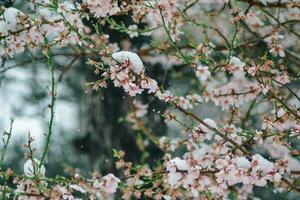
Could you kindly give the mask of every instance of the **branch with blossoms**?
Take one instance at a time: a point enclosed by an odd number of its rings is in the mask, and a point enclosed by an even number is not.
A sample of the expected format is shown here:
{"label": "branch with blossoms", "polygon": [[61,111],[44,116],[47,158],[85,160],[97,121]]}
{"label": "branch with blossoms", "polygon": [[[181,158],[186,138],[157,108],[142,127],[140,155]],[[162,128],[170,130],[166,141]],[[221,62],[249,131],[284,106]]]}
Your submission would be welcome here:
{"label": "branch with blossoms", "polygon": [[[207,1],[166,0],[144,1],[83,0],[79,3],[67,1],[33,0],[29,3],[31,11],[27,13],[12,7],[3,9],[0,22],[0,54],[3,64],[26,50],[42,52],[46,55],[38,58],[42,62],[47,60],[51,75],[50,100],[50,117],[44,147],[38,160],[30,138],[26,147],[29,151],[23,170],[24,174],[17,174],[10,169],[1,169],[0,175],[6,182],[0,189],[2,198],[33,199],[73,199],[78,198],[105,199],[119,190],[123,199],[141,199],[146,198],[161,199],[227,199],[233,196],[237,199],[255,198],[254,188],[259,187],[300,195],[299,173],[300,169],[300,152],[298,147],[300,136],[300,105],[298,85],[299,77],[299,4],[295,1],[242,0],[238,1],[219,0]],[[71,47],[76,51],[70,54],[74,58],[62,71],[59,80],[69,71],[77,58],[84,55],[89,57],[88,64],[100,79],[85,84],[95,90],[105,89],[109,83],[123,90],[130,105],[129,113],[123,118],[134,130],[140,132],[163,152],[164,156],[152,167],[143,162],[138,164],[125,161],[125,152],[114,150],[116,168],[124,175],[119,178],[110,173],[103,176],[95,171],[90,179],[77,174],[72,177],[46,177],[47,156],[51,145],[57,99],[57,70],[55,66],[55,58],[65,54],[53,52]],[[166,106],[168,110],[160,110],[167,124],[174,122],[181,135],[176,138],[167,135],[160,138],[147,124],[148,105],[142,102],[140,96],[145,96],[157,99]],[[130,39],[150,37],[152,42],[147,42],[140,48],[112,43],[107,32],[108,28],[119,33],[126,33]],[[182,92],[173,84],[167,85],[157,77],[149,75],[150,65],[161,64],[165,69],[166,75],[174,82],[182,80],[181,85],[187,88]],[[209,117],[211,113],[197,112],[197,106],[218,109],[220,116]],[[131,25],[115,20],[116,15],[130,17]],[[17,66],[8,66],[0,71],[3,73]],[[5,152],[10,139],[4,141]],[[93,26],[87,26],[84,21],[93,22]],[[139,145],[141,149],[146,151],[143,145]]]}

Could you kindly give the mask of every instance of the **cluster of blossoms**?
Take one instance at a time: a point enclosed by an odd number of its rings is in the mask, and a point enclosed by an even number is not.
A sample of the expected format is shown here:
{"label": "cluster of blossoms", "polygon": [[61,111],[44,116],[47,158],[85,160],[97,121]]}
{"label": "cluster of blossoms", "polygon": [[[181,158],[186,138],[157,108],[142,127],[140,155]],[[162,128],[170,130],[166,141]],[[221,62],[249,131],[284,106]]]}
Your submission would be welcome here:
{"label": "cluster of blossoms", "polygon": [[[78,32],[83,32],[85,28],[79,14],[71,11],[76,8],[72,2],[64,2],[58,6],[57,11],[55,12],[49,8],[45,7],[38,8],[36,11],[37,15],[35,19],[33,19],[28,15],[15,8],[5,8],[0,23],[0,35],[2,39],[0,44],[1,48],[0,57],[11,57],[15,54],[21,53],[25,51],[25,47],[29,46],[31,50],[36,50],[41,47],[45,46],[45,41],[52,42],[52,45],[57,45],[61,47],[71,44],[82,44],[82,42],[77,35],[69,31],[68,25],[76,28]],[[68,21],[68,24],[63,23],[63,19]],[[50,3],[50,1],[46,1],[45,3]]]}
{"label": "cluster of blossoms", "polygon": [[219,73],[217,77],[220,79],[224,80],[224,82],[216,81],[211,78],[211,73],[208,68],[209,67],[203,66],[198,66],[196,69],[196,75],[200,80],[202,84],[206,87],[206,92],[204,96],[206,100],[211,100],[217,105],[222,107],[222,109],[227,110],[232,107],[238,107],[247,102],[252,100],[256,98],[261,89],[257,82],[250,81],[246,78],[244,70],[245,63],[242,62],[239,58],[235,57],[231,57],[228,64],[225,65],[224,70],[231,74],[230,81],[226,78],[224,73]]}
{"label": "cluster of blossoms", "polygon": [[[38,45],[43,38],[40,31],[30,28],[30,23],[26,15],[20,11],[14,8],[7,8],[3,13],[2,18],[0,22],[0,34],[1,38],[5,38],[5,40],[1,40],[1,49],[0,56],[12,56],[15,54],[23,52],[26,44],[31,44],[32,49],[33,48]],[[29,29],[26,35],[22,30],[24,29]]]}
{"label": "cluster of blossoms", "polygon": [[84,0],[82,5],[80,6],[83,8],[88,8],[91,13],[97,18],[102,17],[104,17],[108,15],[113,15],[121,11],[117,3],[111,0],[98,1],[92,0]]}
{"label": "cluster of blossoms", "polygon": [[[166,194],[165,199],[171,198],[175,190],[179,196],[189,196],[195,198],[199,198],[200,193],[209,191],[214,199],[222,197],[225,198],[230,194],[230,187],[240,184],[244,184],[238,189],[246,188],[250,188],[250,192],[254,186],[262,187],[267,185],[268,181],[278,185],[283,179],[283,175],[299,167],[290,155],[290,151],[284,145],[278,144],[274,138],[267,138],[263,145],[265,149],[269,151],[273,158],[277,159],[274,163],[266,159],[259,154],[240,156],[242,155],[234,155],[230,147],[232,144],[227,142],[208,127],[218,129],[216,123],[212,120],[208,118],[203,121],[207,126],[201,124],[192,131],[190,138],[186,143],[186,147],[189,151],[183,155],[183,158],[176,157],[172,159],[170,154],[165,157],[166,174],[163,181],[170,187]],[[231,126],[222,128],[222,131],[226,132],[229,138],[238,143],[236,144],[241,144],[246,141],[245,137],[241,136],[242,130]],[[251,192],[237,194],[239,199],[246,199]],[[211,141],[213,137],[215,141],[210,145],[205,144],[204,141]],[[261,136],[262,132],[256,132],[258,139],[262,141]],[[184,193],[177,191],[180,187],[186,190]]]}
{"label": "cluster of blossoms", "polygon": [[154,80],[144,75],[144,66],[137,54],[130,52],[122,51],[112,54],[112,58],[121,64],[114,65],[110,69],[110,77],[113,81],[116,87],[120,87],[122,86],[125,91],[131,96],[135,96],[137,94],[141,94],[147,88],[149,93],[155,93],[158,88],[157,82]]}
{"label": "cluster of blossoms", "polygon": [[[47,144],[41,160],[29,159],[24,165],[24,175],[18,175],[10,170],[0,172],[6,183],[1,189],[1,196],[9,198],[14,195],[19,199],[77,199],[84,196],[93,199],[107,199],[119,189],[123,199],[129,199],[133,197],[137,199],[149,198],[170,200],[177,199],[227,199],[234,194],[240,199],[255,198],[254,187],[264,187],[271,190],[300,192],[298,177],[300,168],[299,156],[300,122],[300,102],[298,85],[299,75],[299,27],[300,5],[295,1],[280,1],[272,0],[256,1],[240,0],[236,1],[220,0],[205,1],[171,0],[144,1],[84,0],[79,3],[70,1],[31,0],[28,14],[14,8],[3,8],[0,20],[0,58],[10,58],[27,50],[42,51],[46,54],[52,77],[50,130],[45,141],[50,141],[52,124],[54,115],[55,89],[55,71],[52,50],[75,49],[74,58],[83,55],[89,58],[89,64],[95,67],[95,74],[102,78],[92,84],[94,89],[105,88],[111,80],[114,87],[122,88],[129,103],[131,111],[126,117],[125,121],[130,123],[133,129],[142,132],[164,153],[164,157],[152,168],[146,163],[135,166],[130,162],[124,162],[124,152],[114,152],[117,159],[116,168],[123,171],[124,178],[120,179],[112,174],[102,176],[93,172],[91,180],[77,174],[70,178],[65,177],[47,178],[44,159],[48,148]],[[167,107],[167,111],[163,110],[166,123],[182,133],[177,139],[170,133],[160,138],[153,135],[145,119],[148,114],[149,103],[140,96],[158,100]],[[105,33],[109,28],[129,36],[118,44]],[[130,39],[140,36],[147,36],[147,41],[139,48],[131,44]],[[135,24],[126,25],[123,21],[119,23],[112,17],[125,15],[130,17]],[[162,76],[146,75],[151,70],[153,65],[164,72]],[[86,25],[85,21],[94,22],[93,26]],[[191,68],[197,77],[190,76]],[[198,104],[206,109],[198,111]],[[12,184],[8,184],[12,176]],[[214,108],[219,114],[213,113]]]}
{"label": "cluster of blossoms", "polygon": [[[13,181],[16,185],[14,193],[18,195],[18,199],[25,199],[23,200],[32,199],[78,199],[72,194],[77,193],[85,194],[89,193],[91,199],[104,198],[108,198],[111,194],[115,193],[121,180],[116,177],[112,174],[108,174],[102,177],[98,174],[94,173],[92,179],[87,179],[83,178],[80,174],[75,174],[73,178],[65,179],[67,178],[60,178],[61,183],[57,184],[58,180],[45,177],[46,170],[39,160],[35,159],[30,159],[25,162],[24,167],[24,176],[17,176],[12,170],[8,169],[5,173],[0,176],[14,177]],[[2,198],[4,194],[6,198],[12,197],[10,193],[10,188],[0,187],[3,189],[1,193]],[[40,196],[40,191],[44,192],[42,196]],[[39,182],[34,181],[37,179]]]}
{"label": "cluster of blossoms", "polygon": [[[231,192],[227,191],[229,187],[240,183],[247,186],[248,185],[265,186],[268,180],[277,183],[281,181],[280,167],[275,165],[258,154],[253,155],[250,162],[246,157],[232,157],[228,154],[221,158],[214,160],[214,155],[208,152],[212,149],[205,147],[193,150],[192,153],[185,155],[185,160],[177,157],[166,162],[167,175],[165,176],[165,180],[170,187],[175,189],[181,187],[182,187],[191,192],[193,198],[198,198],[200,192],[210,191],[214,199],[223,196],[227,196]],[[247,197],[241,195],[240,198],[243,199]],[[214,179],[210,176],[214,174]]]}

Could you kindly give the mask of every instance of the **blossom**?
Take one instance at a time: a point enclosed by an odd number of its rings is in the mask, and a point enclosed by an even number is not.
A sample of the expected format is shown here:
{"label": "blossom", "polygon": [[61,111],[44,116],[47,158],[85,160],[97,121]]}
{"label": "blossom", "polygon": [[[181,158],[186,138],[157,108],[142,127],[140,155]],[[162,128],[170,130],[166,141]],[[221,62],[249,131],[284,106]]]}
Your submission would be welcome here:
{"label": "blossom", "polygon": [[171,187],[176,187],[174,186],[178,185],[179,182],[182,178],[182,174],[178,172],[174,171],[170,171],[172,172],[168,173],[168,183],[169,183]]}
{"label": "blossom", "polygon": [[19,10],[15,8],[11,7],[10,7],[6,9],[3,14],[5,21],[7,25],[6,27],[8,31],[17,31],[20,26],[20,18],[25,16],[26,15]]}
{"label": "blossom", "polygon": [[147,113],[148,105],[142,104],[142,102],[135,100],[134,99],[132,103],[134,108],[133,111],[134,109],[134,116],[138,118],[140,118],[146,115]]}
{"label": "blossom", "polygon": [[176,166],[177,169],[182,171],[187,170],[188,170],[188,164],[186,160],[178,158],[178,157],[175,158],[170,161],[171,165],[172,163],[175,167]]}
{"label": "blossom", "polygon": [[144,89],[149,89],[148,93],[151,94],[149,93],[154,93],[158,90],[158,86],[156,81],[154,79],[148,78],[141,81],[141,87]]}
{"label": "blossom", "polygon": [[136,53],[134,53],[127,51],[121,51],[112,54],[113,59],[122,64],[128,64],[129,68],[133,70],[136,74],[141,74],[143,72],[144,68],[144,67],[143,63],[139,57]]}
{"label": "blossom", "polygon": [[179,102],[178,102],[180,106],[184,109],[189,109],[193,108],[193,106],[190,101],[189,99],[183,97],[179,97]]}
{"label": "blossom", "polygon": [[[229,199],[233,190],[239,199],[253,198],[253,186],[268,186],[271,181],[272,187],[285,186],[282,177],[286,177],[292,185],[298,177],[291,174],[295,170],[299,170],[299,162],[294,158],[299,152],[294,148],[300,136],[300,127],[298,117],[300,112],[295,101],[299,92],[295,81],[299,77],[291,75],[297,72],[296,54],[298,49],[296,20],[300,15],[294,3],[280,2],[280,9],[267,8],[270,5],[277,7],[276,0],[256,0],[263,3],[270,14],[260,15],[250,2],[244,2],[247,12],[237,6],[227,9],[222,9],[220,17],[213,17],[208,13],[230,0],[200,0],[190,4],[188,0],[132,1],[101,0],[64,1],[54,2],[50,0],[32,0],[23,12],[15,8],[4,8],[0,17],[0,61],[3,57],[4,71],[11,68],[12,63],[8,58],[25,51],[35,56],[39,54],[36,50],[46,51],[51,47],[54,64],[65,65],[63,57],[83,55],[93,59],[97,53],[102,56],[95,61],[88,62],[96,68],[95,73],[102,80],[97,80],[92,84],[94,88],[105,87],[110,79],[115,87],[121,87],[130,97],[130,110],[125,121],[130,123],[132,129],[152,133],[161,129],[158,124],[161,110],[154,114],[151,119],[146,119],[148,104],[157,111],[158,106],[165,111],[165,121],[172,121],[168,126],[168,132],[182,132],[183,138],[171,138],[161,137],[157,145],[165,152],[163,159],[165,163],[158,162],[154,172],[144,163],[135,167],[130,161],[125,161],[124,153],[115,153],[118,159],[116,165],[118,169],[124,169],[124,184],[120,184],[121,180],[112,174],[102,177],[97,173],[93,173],[91,179],[80,175],[68,178],[45,178],[46,169],[38,159],[27,160],[24,165],[24,173],[26,177],[21,179],[12,172],[5,172],[15,180],[8,186],[0,186],[0,191],[16,193],[20,199],[40,199],[41,190],[50,199],[76,199],[75,194],[84,197],[106,199],[122,185],[123,199],[138,198],[163,199],[199,199],[206,198],[208,193],[210,199]],[[143,60],[162,69],[155,70],[155,79],[147,75]],[[195,66],[195,74],[199,81],[190,78],[186,65]],[[122,19],[125,15],[132,18],[134,24],[126,24],[126,29]],[[108,34],[116,32],[124,33],[120,42],[118,37],[109,38]],[[150,144],[143,136],[137,143],[143,148]],[[264,150],[272,157],[272,162],[256,152]],[[222,115],[218,113],[220,109],[212,110],[210,100],[222,109]],[[115,21],[111,21],[109,15],[121,14]],[[268,54],[283,57],[286,52],[289,56],[283,59],[274,58]],[[257,51],[261,42],[267,44],[268,49],[262,48]],[[152,36],[154,40],[141,38],[129,39],[141,36]],[[263,131],[255,130],[255,125],[262,126]],[[153,143],[157,143],[156,137],[150,137]],[[187,111],[200,103],[199,108]],[[156,96],[161,102],[152,102]],[[4,133],[4,141],[8,140],[8,135]],[[200,62],[210,66],[196,65]],[[248,26],[237,26],[242,22]],[[232,39],[232,28],[236,28]],[[248,150],[244,154],[239,148]],[[211,26],[201,26],[205,22]],[[139,93],[144,95],[134,99]],[[212,120],[203,116],[213,116]],[[199,23],[201,30],[194,25]],[[127,51],[119,51],[120,47]],[[245,47],[248,51],[240,51]],[[266,112],[273,108],[274,112]],[[293,88],[286,87],[289,83]],[[183,37],[183,43],[178,42]],[[62,53],[66,48],[67,54]],[[219,12],[212,14],[219,16]],[[239,54],[244,57],[233,56]]]}
{"label": "blossom", "polygon": [[131,38],[138,37],[139,33],[137,31],[138,28],[137,25],[133,24],[135,25],[130,25],[128,28],[129,37]]}
{"label": "blossom", "polygon": [[94,182],[94,186],[98,187],[99,188],[107,193],[111,193],[109,194],[115,193],[118,187],[118,183],[122,181],[121,180],[113,175],[113,174],[109,173],[111,174],[107,174],[106,176],[102,177],[100,182],[99,182],[95,184]]}
{"label": "blossom", "polygon": [[267,173],[273,170],[274,164],[261,156],[262,155],[256,154],[252,157],[252,165],[254,170],[260,170],[266,173]]}
{"label": "blossom", "polygon": [[223,110],[227,110],[231,107],[229,106],[239,107],[244,103],[252,100],[256,98],[257,94],[261,89],[259,84],[255,82],[251,82],[245,78],[242,74],[244,73],[240,71],[241,72],[236,72],[234,76],[230,82],[219,87],[212,88],[212,87],[207,88],[208,95],[215,104],[222,107]]}
{"label": "blossom", "polygon": [[245,65],[246,64],[242,62],[239,58],[232,56],[230,59],[229,63],[230,65],[228,67],[229,72],[239,77],[242,76],[243,76],[244,73],[243,68]]}
{"label": "blossom", "polygon": [[118,62],[118,64],[110,67],[110,77],[113,81],[116,87],[121,87],[131,96],[135,96],[136,94],[140,94],[145,90],[143,89],[148,89],[148,93],[156,93],[158,89],[157,81],[148,77],[144,73],[144,67],[143,63],[137,54],[131,52],[125,51],[120,51],[111,55],[113,59]]}
{"label": "blossom", "polygon": [[106,17],[108,15],[113,15],[119,12],[120,11],[120,7],[119,9],[117,2],[115,2],[111,0],[103,0],[99,1],[91,0],[83,0],[83,2],[89,9],[91,13],[93,13],[96,18],[102,17]]}
{"label": "blossom", "polygon": [[275,78],[277,82],[281,83],[282,84],[286,84],[290,82],[289,77],[287,74],[288,73],[283,73],[281,74]]}
{"label": "blossom", "polygon": [[258,70],[259,70],[258,66],[252,66],[254,67],[250,67],[247,71],[251,76],[255,76]]}
{"label": "blossom", "polygon": [[23,27],[21,23],[21,18],[25,18],[25,14],[19,10],[15,8],[11,7],[10,7],[6,9],[5,10],[3,14],[4,19],[5,20],[1,22],[0,29],[0,33],[3,33],[7,31],[11,31],[14,32],[19,30]]}
{"label": "blossom", "polygon": [[203,82],[207,81],[210,76],[211,76],[211,72],[210,72],[208,67],[206,66],[199,66],[197,67],[196,76]]}
{"label": "blossom", "polygon": [[44,165],[41,165],[40,167],[40,161],[36,159],[30,159],[26,161],[23,168],[24,174],[29,177],[34,177],[35,175],[40,176],[45,176],[46,169],[45,169]]}
{"label": "blossom", "polygon": [[263,23],[257,15],[257,14],[253,12],[249,12],[245,17],[245,21],[248,25],[252,26],[250,27],[254,29],[258,28],[258,27],[263,25]]}
{"label": "blossom", "polygon": [[193,136],[194,138],[199,140],[203,140],[205,139],[210,140],[215,132],[210,128],[217,129],[217,125],[216,125],[215,121],[209,118],[206,118],[202,121],[206,124],[200,124],[196,127],[193,130]]}
{"label": "blossom", "polygon": [[64,2],[59,4],[58,7],[57,12],[60,13],[71,12],[74,8],[75,10],[75,7],[73,3],[72,2],[64,1]]}
{"label": "blossom", "polygon": [[84,193],[82,194],[86,193],[86,190],[80,186],[75,184],[72,184],[68,187],[79,192]]}
{"label": "blossom", "polygon": [[156,93],[156,96],[161,100],[167,102],[173,99],[173,97],[172,93],[168,90],[164,91],[166,92],[161,92],[159,89]]}

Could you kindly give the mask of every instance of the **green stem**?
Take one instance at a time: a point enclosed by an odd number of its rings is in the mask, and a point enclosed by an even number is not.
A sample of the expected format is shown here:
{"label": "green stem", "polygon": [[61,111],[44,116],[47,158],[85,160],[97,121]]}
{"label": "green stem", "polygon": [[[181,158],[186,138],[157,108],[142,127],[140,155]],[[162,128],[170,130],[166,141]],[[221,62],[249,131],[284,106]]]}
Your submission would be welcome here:
{"label": "green stem", "polygon": [[49,149],[50,142],[51,138],[51,136],[53,132],[52,127],[53,129],[53,124],[55,112],[54,110],[55,106],[56,96],[56,87],[55,72],[55,68],[51,51],[49,48],[47,55],[48,65],[51,72],[51,102],[49,106],[50,106],[50,118],[48,128],[48,132],[46,138],[45,146],[44,149],[39,166],[39,168],[41,167]]}
{"label": "green stem", "polygon": [[7,150],[8,144],[9,144],[12,132],[12,130],[13,124],[15,119],[13,118],[11,118],[10,121],[10,128],[8,133],[3,133],[8,135],[8,137],[6,141],[3,138],[4,146],[1,154],[0,165],[0,170],[2,167],[5,156],[5,154]]}

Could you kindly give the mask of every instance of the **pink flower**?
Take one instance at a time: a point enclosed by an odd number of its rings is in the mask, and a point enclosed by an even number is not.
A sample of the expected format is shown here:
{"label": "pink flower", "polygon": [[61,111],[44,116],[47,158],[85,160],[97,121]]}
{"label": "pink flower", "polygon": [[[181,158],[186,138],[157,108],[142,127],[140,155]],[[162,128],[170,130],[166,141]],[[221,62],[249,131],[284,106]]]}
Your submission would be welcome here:
{"label": "pink flower", "polygon": [[96,18],[102,17],[106,17],[108,15],[113,15],[119,12],[120,11],[120,7],[119,9],[117,2],[115,2],[111,0],[83,0],[83,1],[88,7],[91,13],[93,13]]}
{"label": "pink flower", "polygon": [[107,193],[111,193],[109,194],[115,193],[118,187],[118,183],[122,181],[121,180],[110,173],[103,177],[102,178],[100,182],[100,183],[96,181],[95,183],[94,181],[94,186],[95,188],[99,188]]}
{"label": "pink flower", "polygon": [[159,99],[164,101],[167,102],[173,99],[173,96],[169,90],[167,90],[164,92],[162,93],[159,89],[156,93],[156,95]]}

